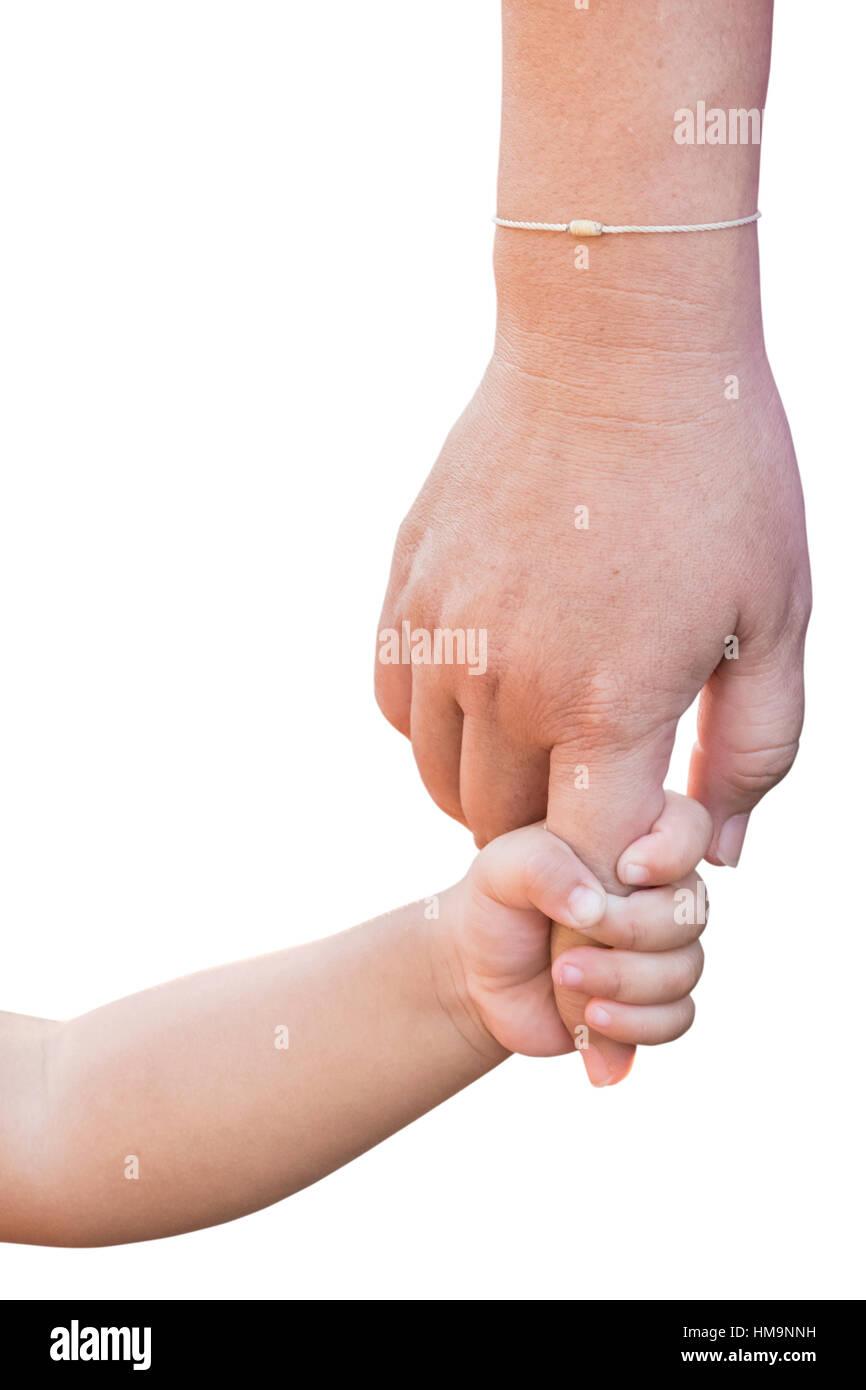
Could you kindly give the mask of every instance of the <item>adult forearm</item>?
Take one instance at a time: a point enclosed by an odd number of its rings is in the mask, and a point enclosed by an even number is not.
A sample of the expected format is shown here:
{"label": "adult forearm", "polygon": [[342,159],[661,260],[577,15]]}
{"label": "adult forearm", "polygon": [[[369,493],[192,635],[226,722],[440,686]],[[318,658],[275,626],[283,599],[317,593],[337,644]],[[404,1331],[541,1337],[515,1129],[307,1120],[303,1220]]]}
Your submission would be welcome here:
{"label": "adult forearm", "polygon": [[[501,216],[557,222],[583,217],[613,224],[694,224],[747,216],[757,208],[760,127],[769,70],[772,0],[648,0],[644,3],[592,0],[584,11],[563,0],[503,0],[503,110],[498,202]],[[574,268],[574,243],[566,236],[498,229],[495,256],[502,338],[518,353],[544,352],[551,342],[588,345],[602,355],[637,349],[736,349],[760,341],[757,242],[755,226],[717,233],[603,237],[587,242],[588,268]]]}

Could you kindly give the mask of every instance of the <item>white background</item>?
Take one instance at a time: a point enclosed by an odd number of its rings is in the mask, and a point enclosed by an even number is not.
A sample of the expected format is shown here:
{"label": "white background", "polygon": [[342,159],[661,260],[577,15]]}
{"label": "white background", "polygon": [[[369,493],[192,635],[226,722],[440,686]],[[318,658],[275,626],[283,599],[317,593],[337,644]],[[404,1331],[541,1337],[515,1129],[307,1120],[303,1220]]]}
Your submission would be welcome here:
{"label": "white background", "polygon": [[[499,36],[496,0],[305,4],[203,0],[0,3],[0,899],[3,1008],[62,1018],[184,972],[321,935],[454,882],[471,857],[470,838],[426,799],[407,745],[377,713],[371,681],[376,626],[395,529],[482,371],[491,346],[494,302],[490,265],[498,126]],[[366,1157],[290,1201],[224,1228],[134,1247],[82,1251],[3,1246],[0,1279],[12,1297],[611,1298],[862,1296],[862,757],[862,604],[853,591],[863,548],[863,211],[859,190],[863,25],[859,5],[780,3],[764,147],[761,236],[768,343],[803,465],[816,582],[806,735],[796,771],[755,816],[739,871],[708,871],[713,911],[695,1029],[678,1045],[643,1053],[625,1086],[592,1093],[577,1059],[515,1060]],[[693,727],[687,717],[669,782],[681,787]]]}

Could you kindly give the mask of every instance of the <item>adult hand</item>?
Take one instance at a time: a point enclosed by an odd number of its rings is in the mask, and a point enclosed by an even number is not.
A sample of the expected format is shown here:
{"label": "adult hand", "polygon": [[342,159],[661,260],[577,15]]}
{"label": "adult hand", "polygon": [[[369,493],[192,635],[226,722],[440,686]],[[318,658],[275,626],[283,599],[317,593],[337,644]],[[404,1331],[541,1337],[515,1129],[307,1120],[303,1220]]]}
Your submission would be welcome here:
{"label": "adult hand", "polygon": [[[711,862],[736,864],[750,810],[793,764],[803,713],[803,643],[809,608],[809,575],[798,473],[785,417],[762,351],[705,355],[684,378],[670,362],[605,363],[570,375],[568,362],[584,361],[557,344],[533,345],[531,361],[503,337],[476,397],[454,430],[399,534],[379,629],[487,631],[487,671],[482,675],[467,664],[376,664],[376,693],[383,712],[411,741],[421,775],[436,804],[471,828],[478,844],[546,816],[549,828],[573,845],[610,891],[642,885],[640,865],[615,862],[626,845],[650,828],[663,807],[662,787],[678,720],[700,691],[699,742],[692,760],[689,793],[707,807],[713,819]],[[725,381],[738,377],[740,399],[727,399]],[[608,1053],[614,1071],[626,1063],[614,1046]],[[567,1026],[581,1021],[566,1004]]]}
{"label": "adult hand", "polygon": [[[738,375],[749,387],[736,404],[723,399],[726,362],[706,367],[705,390],[664,396],[639,368],[625,384],[588,390],[523,366],[500,349],[468,411],[458,423],[399,534],[379,629],[458,630],[486,635],[486,666],[426,663],[417,642],[418,663],[376,661],[376,693],[384,713],[411,741],[422,778],[437,805],[472,828],[478,844],[543,816],[581,826],[580,850],[594,860],[600,847],[627,840],[647,828],[662,807],[661,788],[678,719],[704,688],[689,790],[714,816],[713,862],[735,864],[744,834],[744,818],[793,762],[803,713],[802,654],[809,603],[809,575],[798,473],[784,415],[765,361]],[[641,419],[641,401],[648,399],[661,420]],[[639,885],[637,872],[621,881]]]}
{"label": "adult hand", "polygon": [[[544,816],[612,892],[641,885],[639,865],[618,862],[625,847],[653,827],[663,807],[662,784],[679,716],[703,692],[689,790],[712,814],[711,860],[736,863],[750,810],[793,762],[802,718],[802,653],[810,600],[802,501],[793,447],[763,346],[756,226],[701,233],[605,236],[581,243],[564,234],[500,229],[496,237],[497,339],[489,369],[399,532],[380,629],[487,632],[487,666],[377,663],[377,696],[386,716],[411,739],[422,777],[436,802],[471,828],[479,843]],[[503,102],[498,211],[508,219],[561,223],[580,217],[612,224],[696,224],[750,215],[757,206],[760,119],[769,72],[772,0],[672,0],[664,6],[624,7],[602,0],[583,13],[556,0],[503,0]],[[687,118],[701,104],[717,107],[725,138],[689,137]],[[615,1080],[630,1059],[606,1050]],[[557,926],[553,952],[575,937]],[[560,1000],[568,1027],[581,1020]]]}

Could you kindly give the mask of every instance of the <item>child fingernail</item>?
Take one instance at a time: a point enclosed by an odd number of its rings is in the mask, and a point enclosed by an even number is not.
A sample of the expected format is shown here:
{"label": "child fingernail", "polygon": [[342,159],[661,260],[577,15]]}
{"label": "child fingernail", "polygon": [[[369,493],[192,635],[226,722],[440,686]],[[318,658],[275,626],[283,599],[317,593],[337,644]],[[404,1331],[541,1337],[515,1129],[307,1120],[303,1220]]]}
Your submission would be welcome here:
{"label": "child fingernail", "polygon": [[611,1071],[603,1055],[597,1047],[591,1045],[582,1051],[582,1055],[588,1079],[594,1087],[599,1088],[610,1085],[613,1079]]}
{"label": "child fingernail", "polygon": [[584,978],[584,972],[578,966],[571,964],[563,964],[560,969],[559,975],[561,985],[568,987],[574,987],[580,985]]}
{"label": "child fingernail", "polygon": [[571,924],[577,927],[594,925],[601,919],[605,906],[605,900],[597,891],[582,885],[573,890],[568,899],[568,907]]}
{"label": "child fingernail", "polygon": [[611,1020],[611,1016],[607,1010],[600,1006],[596,1005],[592,1005],[587,1012],[587,1021],[592,1025],[599,1027],[604,1027],[610,1024]]}
{"label": "child fingernail", "polygon": [[725,822],[720,833],[718,843],[718,857],[726,867],[735,867],[738,863],[742,850],[749,818],[749,813],[734,815]]}
{"label": "child fingernail", "polygon": [[627,863],[623,866],[620,876],[621,882],[630,886],[638,886],[650,883],[650,872],[645,866],[635,863]]}

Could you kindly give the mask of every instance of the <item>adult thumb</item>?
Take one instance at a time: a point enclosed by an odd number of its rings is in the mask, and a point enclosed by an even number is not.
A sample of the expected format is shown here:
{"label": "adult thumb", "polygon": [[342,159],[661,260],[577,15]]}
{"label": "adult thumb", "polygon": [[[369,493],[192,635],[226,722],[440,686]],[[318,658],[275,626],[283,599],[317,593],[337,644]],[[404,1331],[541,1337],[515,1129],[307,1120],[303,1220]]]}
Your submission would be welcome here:
{"label": "adult thumb", "polygon": [[786,775],[795,760],[804,714],[803,657],[804,631],[795,638],[788,636],[764,654],[745,644],[741,655],[735,638],[728,639],[726,654],[702,691],[698,715],[698,740],[691,756],[688,795],[703,803],[713,818],[713,838],[706,858],[712,863],[734,867],[740,858],[750,813],[763,796]]}

